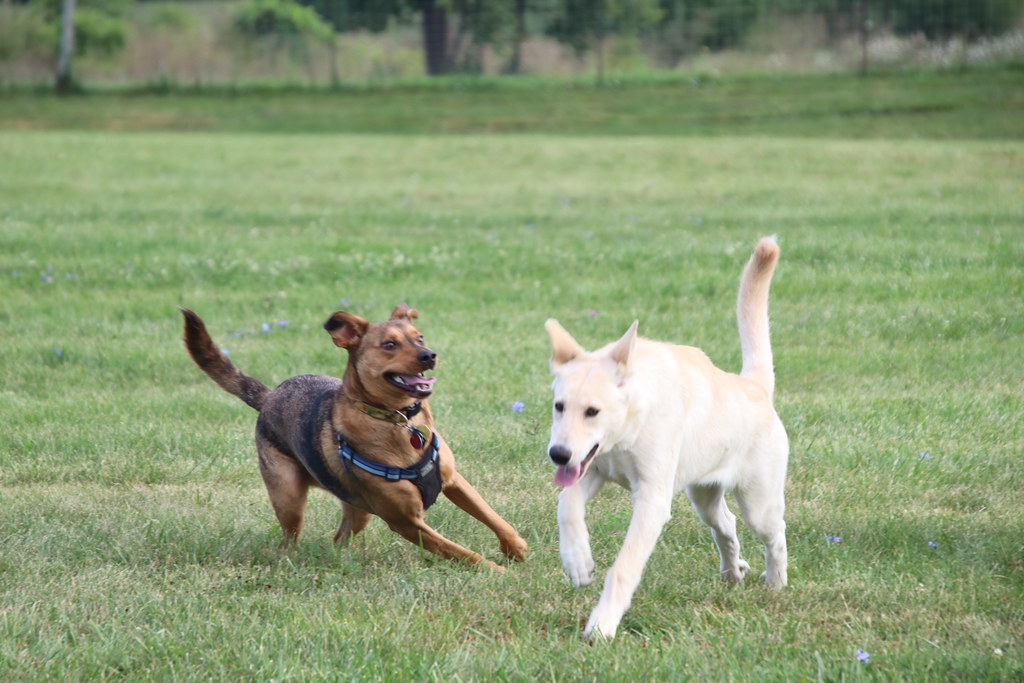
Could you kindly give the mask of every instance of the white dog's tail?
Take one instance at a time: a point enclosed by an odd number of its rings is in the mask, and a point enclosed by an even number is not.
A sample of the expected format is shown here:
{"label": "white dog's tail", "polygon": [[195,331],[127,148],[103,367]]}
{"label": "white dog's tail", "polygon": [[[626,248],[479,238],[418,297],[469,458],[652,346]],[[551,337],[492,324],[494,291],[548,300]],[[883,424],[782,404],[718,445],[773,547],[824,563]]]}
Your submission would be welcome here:
{"label": "white dog's tail", "polygon": [[769,398],[773,396],[775,382],[772,353],[769,332],[768,299],[771,278],[780,253],[775,237],[767,237],[760,240],[744,269],[741,277],[737,305],[737,317],[742,353],[742,375],[758,383],[767,391]]}

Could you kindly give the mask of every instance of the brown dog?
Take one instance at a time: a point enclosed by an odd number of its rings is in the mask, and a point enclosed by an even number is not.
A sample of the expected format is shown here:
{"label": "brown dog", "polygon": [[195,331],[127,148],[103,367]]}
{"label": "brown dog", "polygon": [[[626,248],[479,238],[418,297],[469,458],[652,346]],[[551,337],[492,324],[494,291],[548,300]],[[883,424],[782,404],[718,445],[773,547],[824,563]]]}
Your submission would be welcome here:
{"label": "brown dog", "polygon": [[374,514],[404,538],[442,557],[502,568],[439,534],[424,521],[424,513],[440,490],[454,503],[494,531],[507,558],[524,560],[527,544],[506,521],[499,516],[455,469],[453,453],[437,433],[427,401],[434,380],[422,374],[436,365],[436,354],[425,346],[421,335],[412,322],[418,312],[400,303],[386,322],[372,324],[348,312],[336,312],[323,324],[337,346],[348,350],[348,364],[343,379],[316,375],[296,376],[273,389],[239,371],[217,348],[197,314],[183,308],[185,344],[195,363],[219,385],[258,411],[256,441],[260,470],[274,509],[284,533],[284,544],[295,541],[301,531],[309,486],[323,487],[342,500],[343,517],[334,541],[344,543],[365,528]]}

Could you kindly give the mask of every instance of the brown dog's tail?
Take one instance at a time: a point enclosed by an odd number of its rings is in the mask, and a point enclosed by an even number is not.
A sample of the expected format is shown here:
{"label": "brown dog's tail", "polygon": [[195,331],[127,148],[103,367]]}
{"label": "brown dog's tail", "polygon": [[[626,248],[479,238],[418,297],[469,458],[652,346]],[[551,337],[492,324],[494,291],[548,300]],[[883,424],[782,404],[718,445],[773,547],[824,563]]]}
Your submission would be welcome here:
{"label": "brown dog's tail", "polygon": [[741,375],[753,380],[766,389],[769,399],[773,397],[775,380],[769,331],[768,301],[770,284],[773,272],[779,257],[780,250],[775,237],[766,237],[759,241],[741,276],[737,307],[737,314],[743,361]]}
{"label": "brown dog's tail", "polygon": [[260,410],[266,397],[272,390],[261,382],[244,374],[234,366],[214,343],[208,333],[202,320],[191,310],[181,309],[184,319],[184,342],[194,362],[215,382],[224,390],[236,396],[256,410]]}

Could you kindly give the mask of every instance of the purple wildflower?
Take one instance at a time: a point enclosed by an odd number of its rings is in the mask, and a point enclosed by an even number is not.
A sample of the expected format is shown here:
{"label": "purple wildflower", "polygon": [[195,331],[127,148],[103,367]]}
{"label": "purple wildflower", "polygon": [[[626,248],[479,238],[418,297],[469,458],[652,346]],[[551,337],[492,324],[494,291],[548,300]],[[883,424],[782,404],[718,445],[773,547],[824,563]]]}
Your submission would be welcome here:
{"label": "purple wildflower", "polygon": [[840,543],[841,541],[841,537],[839,536],[831,535],[827,535],[827,540],[832,543]]}
{"label": "purple wildflower", "polygon": [[932,541],[928,541],[928,546],[932,548],[938,548],[938,544]]}
{"label": "purple wildflower", "polygon": [[271,327],[269,323],[264,322],[261,326],[263,332],[268,333],[271,331]]}
{"label": "purple wildflower", "polygon": [[870,654],[862,649],[856,649],[856,660],[867,663],[870,661]]}
{"label": "purple wildflower", "polygon": [[519,413],[523,412],[525,406],[523,402],[519,401],[515,401],[512,405],[511,408],[513,411]]}
{"label": "purple wildflower", "polygon": [[932,456],[928,453],[924,451],[923,451],[919,453],[919,456],[923,459],[928,460],[932,459]]}
{"label": "purple wildflower", "polygon": [[279,320],[277,323],[278,327],[283,328],[287,328],[289,324],[288,321],[284,320]]}

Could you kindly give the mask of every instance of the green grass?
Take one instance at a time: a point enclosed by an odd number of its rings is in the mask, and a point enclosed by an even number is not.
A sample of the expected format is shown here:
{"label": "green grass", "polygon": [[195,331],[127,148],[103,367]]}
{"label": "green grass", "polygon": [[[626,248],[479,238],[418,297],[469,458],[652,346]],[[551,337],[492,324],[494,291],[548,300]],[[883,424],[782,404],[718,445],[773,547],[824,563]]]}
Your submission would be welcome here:
{"label": "green grass", "polygon": [[208,131],[439,134],[466,133],[542,133],[576,135],[761,135],[857,138],[1024,138],[1024,70],[1019,65],[971,70],[877,72],[866,78],[850,74],[715,75],[700,72],[611,80],[605,87],[595,88],[589,81],[524,78],[482,79],[434,79],[375,87],[355,86],[333,91],[299,86],[277,85],[193,89],[177,87],[93,90],[87,95],[63,99],[9,86],[0,99],[0,128]]}
{"label": "green grass", "polygon": [[[819,127],[813,135],[783,134],[770,119],[683,136],[622,134],[626,124],[559,135],[453,136],[306,133],[275,134],[237,123],[238,100],[195,95],[182,99],[209,113],[213,132],[117,131],[112,119],[85,100],[18,97],[0,100],[2,127],[14,109],[37,107],[43,130],[78,106],[88,114],[84,130],[0,131],[0,679],[21,680],[1010,680],[1024,677],[1024,443],[1021,347],[1024,340],[1024,145],[1001,107],[981,108],[970,126],[907,123],[865,114],[873,139],[857,141]],[[600,586],[576,592],[564,578],[558,557],[553,472],[543,453],[550,419],[545,318],[555,316],[588,347],[616,338],[637,317],[646,336],[700,345],[724,369],[740,365],[733,309],[738,273],[757,238],[776,232],[784,247],[771,302],[779,410],[793,441],[788,500],[791,587],[779,595],[753,581],[735,589],[718,584],[714,543],[681,497],[615,641],[587,647],[578,638]],[[403,299],[421,311],[420,328],[442,359],[433,407],[463,473],[532,545],[530,559],[499,576],[429,558],[375,521],[349,550],[331,547],[339,506],[325,494],[312,495],[303,543],[286,553],[257,471],[251,437],[255,413],[202,376],[181,348],[178,305],[196,309],[239,367],[270,384],[304,372],[339,373],[345,360],[319,326],[345,299],[348,310],[378,320]],[[612,485],[590,505],[588,518],[600,573],[614,560],[629,518],[628,495]],[[497,542],[488,531],[442,498],[427,520],[451,539],[498,560]],[[759,546],[743,528],[745,556],[758,574],[764,567]],[[159,100],[122,100],[129,119]],[[1020,106],[1019,87],[1003,100]]]}

